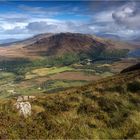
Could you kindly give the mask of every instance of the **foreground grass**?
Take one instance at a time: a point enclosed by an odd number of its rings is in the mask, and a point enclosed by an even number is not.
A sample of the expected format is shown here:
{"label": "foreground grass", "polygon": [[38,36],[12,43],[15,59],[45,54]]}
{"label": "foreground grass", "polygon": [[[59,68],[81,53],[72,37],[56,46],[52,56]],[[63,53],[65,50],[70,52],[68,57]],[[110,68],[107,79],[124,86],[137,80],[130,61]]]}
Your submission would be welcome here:
{"label": "foreground grass", "polygon": [[81,80],[48,80],[46,81],[42,83],[41,83],[40,87],[48,93],[56,92],[61,91],[67,88],[71,88],[69,87],[73,88],[71,87],[81,86],[88,83],[87,81]]}
{"label": "foreground grass", "polygon": [[50,94],[42,97],[37,96],[36,99],[31,101],[32,107],[32,116],[26,119],[18,115],[18,114],[14,107],[15,99],[4,100],[0,100],[1,109],[0,114],[0,138],[3,139],[42,139],[62,139],[60,138],[67,139],[129,139],[127,138],[140,139],[140,80],[140,71],[138,71],[133,73],[134,72],[119,75],[105,79],[99,81],[95,83],[79,88],[75,88],[68,90],[55,94]]}

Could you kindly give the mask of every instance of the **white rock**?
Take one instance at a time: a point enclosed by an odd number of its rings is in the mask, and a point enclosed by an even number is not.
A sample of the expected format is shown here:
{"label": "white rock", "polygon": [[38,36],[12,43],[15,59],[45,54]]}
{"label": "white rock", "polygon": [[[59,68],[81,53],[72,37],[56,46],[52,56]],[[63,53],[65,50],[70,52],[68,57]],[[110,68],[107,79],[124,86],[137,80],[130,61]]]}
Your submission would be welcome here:
{"label": "white rock", "polygon": [[23,96],[23,100],[26,101],[28,101],[29,97],[30,96]]}
{"label": "white rock", "polygon": [[19,102],[23,101],[23,97],[22,96],[18,96],[17,101],[18,102]]}
{"label": "white rock", "polygon": [[25,117],[26,118],[29,116],[31,116],[31,108],[32,110],[31,105],[29,101],[30,99],[34,99],[37,97],[33,96],[18,96],[17,98],[17,102],[15,104],[17,110],[18,108],[19,112],[20,115]]}
{"label": "white rock", "polygon": [[18,102],[16,103],[16,107],[19,111],[19,113],[22,117],[22,115],[26,118],[29,116],[31,116],[31,104],[28,102]]}
{"label": "white rock", "polygon": [[29,99],[35,99],[37,97],[33,96],[29,96]]}

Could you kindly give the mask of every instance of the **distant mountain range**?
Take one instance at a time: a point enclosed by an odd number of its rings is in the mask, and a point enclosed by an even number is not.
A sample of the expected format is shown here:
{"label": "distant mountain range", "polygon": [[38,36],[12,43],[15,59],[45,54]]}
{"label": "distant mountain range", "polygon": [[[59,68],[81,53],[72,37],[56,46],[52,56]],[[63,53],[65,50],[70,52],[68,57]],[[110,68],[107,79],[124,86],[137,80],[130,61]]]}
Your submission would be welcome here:
{"label": "distant mountain range", "polygon": [[10,38],[8,39],[2,39],[0,40],[0,44],[4,44],[13,43],[19,41],[21,39]]}
{"label": "distant mountain range", "polygon": [[[109,33],[99,33],[95,35],[97,35],[97,36],[102,38],[114,40],[119,41],[123,41],[135,44],[140,44],[140,37],[139,36],[135,36],[135,37],[129,39],[125,39],[123,38],[118,35],[113,34]],[[27,39],[22,39],[11,38],[7,39],[0,39],[0,44],[1,44],[5,46],[7,46],[4,44],[14,43],[22,41],[29,40]],[[40,39],[47,35],[48,37],[48,35],[52,35],[52,33],[46,33],[42,34],[36,35],[32,37],[29,38],[30,41],[31,38],[34,39]]]}
{"label": "distant mountain range", "polygon": [[133,44],[135,44],[140,45],[140,35],[139,37],[135,37],[128,41],[129,42]]}
{"label": "distant mountain range", "polygon": [[128,55],[130,57],[140,57],[140,48],[129,52]]}
{"label": "distant mountain range", "polygon": [[105,33],[103,34],[99,33],[101,34],[97,34],[97,36],[108,39],[116,40],[120,41],[121,39],[121,37],[117,35]]}

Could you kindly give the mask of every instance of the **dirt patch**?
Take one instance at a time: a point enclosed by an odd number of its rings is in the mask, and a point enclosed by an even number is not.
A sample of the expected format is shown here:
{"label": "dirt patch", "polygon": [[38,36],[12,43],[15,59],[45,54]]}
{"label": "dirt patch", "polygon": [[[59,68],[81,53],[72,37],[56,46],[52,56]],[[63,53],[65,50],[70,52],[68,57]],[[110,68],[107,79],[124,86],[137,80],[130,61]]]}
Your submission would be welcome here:
{"label": "dirt patch", "polygon": [[133,59],[126,59],[128,58],[124,59],[120,61],[113,63],[111,67],[109,67],[113,70],[111,71],[118,73],[124,69],[133,65],[137,64],[139,61],[139,59],[131,58]]}
{"label": "dirt patch", "polygon": [[92,75],[87,75],[83,73],[79,72],[62,72],[64,73],[59,73],[51,76],[49,77],[53,80],[61,79],[59,80],[87,80],[88,81],[97,80],[101,78],[100,76]]}

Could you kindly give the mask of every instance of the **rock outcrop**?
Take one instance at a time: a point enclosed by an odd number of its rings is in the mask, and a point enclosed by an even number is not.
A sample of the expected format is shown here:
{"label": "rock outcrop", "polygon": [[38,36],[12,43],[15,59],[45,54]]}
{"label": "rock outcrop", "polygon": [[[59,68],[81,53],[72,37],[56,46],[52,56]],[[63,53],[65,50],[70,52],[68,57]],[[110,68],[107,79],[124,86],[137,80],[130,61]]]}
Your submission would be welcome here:
{"label": "rock outcrop", "polygon": [[15,103],[16,108],[19,112],[19,114],[20,116],[24,116],[26,118],[30,116],[31,116],[31,111],[32,107],[31,109],[31,103],[30,105],[29,99],[33,99],[36,97],[34,96],[20,96],[17,98],[16,105]]}

